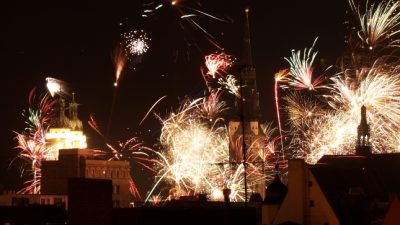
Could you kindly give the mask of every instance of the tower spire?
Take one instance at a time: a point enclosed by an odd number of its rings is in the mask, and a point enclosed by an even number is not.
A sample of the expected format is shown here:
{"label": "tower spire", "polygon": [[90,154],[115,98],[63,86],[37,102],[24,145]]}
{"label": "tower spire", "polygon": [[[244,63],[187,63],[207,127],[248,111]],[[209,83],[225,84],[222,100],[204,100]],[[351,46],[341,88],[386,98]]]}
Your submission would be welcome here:
{"label": "tower spire", "polygon": [[256,70],[253,64],[251,42],[250,32],[249,13],[250,11],[248,7],[244,9],[245,14],[245,18],[243,39],[243,43],[242,56],[238,67],[240,76],[239,81],[241,88],[241,98],[236,100],[236,104],[237,108],[245,121],[258,121],[261,115],[260,111],[259,102],[259,93],[257,89],[256,78]]}
{"label": "tower spire", "polygon": [[369,138],[370,140],[370,130],[368,122],[367,124],[366,111],[366,107],[363,105],[361,108],[361,118],[360,123],[357,129],[357,139],[356,154],[359,155],[367,155],[371,153]]}
{"label": "tower spire", "polygon": [[[261,116],[259,104],[259,94],[256,83],[256,70],[254,66],[252,57],[250,32],[249,17],[250,8],[245,8],[244,22],[243,45],[242,54],[237,67],[239,73],[240,97],[234,99],[237,112],[237,117],[229,121],[229,130],[230,140],[241,140],[243,155],[242,161],[244,170],[244,199],[247,205],[248,200],[247,185],[247,176],[246,172],[247,164],[247,152],[250,147],[256,148],[256,140],[258,140],[263,130],[259,122]],[[264,194],[265,184],[262,182],[256,181],[249,179],[250,183],[254,185],[258,193]],[[231,144],[231,146],[235,146],[235,144]]]}
{"label": "tower spire", "polygon": [[244,41],[242,61],[242,65],[252,66],[253,64],[252,57],[251,38],[250,33],[250,29],[249,14],[250,10],[249,7],[246,7],[245,10],[245,24],[244,28],[245,28],[244,32],[243,41]]}

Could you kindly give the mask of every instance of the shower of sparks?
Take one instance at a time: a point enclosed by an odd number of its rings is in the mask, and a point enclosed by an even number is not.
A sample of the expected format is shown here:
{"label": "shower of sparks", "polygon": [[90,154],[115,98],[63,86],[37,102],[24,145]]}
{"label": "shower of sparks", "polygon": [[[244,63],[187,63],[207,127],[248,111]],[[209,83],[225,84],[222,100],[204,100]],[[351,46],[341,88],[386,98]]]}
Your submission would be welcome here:
{"label": "shower of sparks", "polygon": [[122,47],[118,46],[114,51],[112,55],[113,60],[115,69],[115,79],[114,86],[117,87],[122,72],[124,68],[126,62],[128,58],[126,53]]}
{"label": "shower of sparks", "polygon": [[400,31],[400,2],[396,1],[386,0],[382,1],[377,4],[373,4],[368,7],[368,0],[365,8],[365,12],[361,12],[360,7],[355,4],[353,0],[349,0],[350,7],[357,18],[358,22],[359,29],[358,36],[362,42],[364,47],[368,47],[369,50],[372,50],[378,47],[389,46],[387,47],[399,46],[400,39],[397,36]]}
{"label": "shower of sparks", "polygon": [[[329,93],[319,97],[324,101],[305,95],[294,94],[286,96],[288,118],[292,128],[291,133],[294,156],[304,158],[310,163],[316,163],[324,154],[354,154],[356,141],[357,127],[360,121],[360,112],[361,106],[365,105],[367,109],[367,118],[371,131],[371,145],[373,153],[382,153],[399,152],[399,136],[396,131],[400,128],[400,69],[398,61],[393,62],[393,58],[381,57],[369,68],[363,68],[359,70],[348,70],[331,78],[331,84]],[[322,102],[326,102],[325,106]]]}
{"label": "shower of sparks", "polygon": [[[232,201],[244,201],[244,172],[242,152],[239,148],[230,152],[230,137],[222,119],[218,116],[221,111],[225,109],[225,103],[218,102],[220,93],[216,92],[209,96],[191,101],[185,101],[177,112],[172,114],[166,119],[161,119],[162,123],[162,131],[160,139],[160,143],[162,147],[161,151],[156,153],[159,157],[157,181],[150,192],[146,200],[147,201],[160,183],[165,181],[171,188],[169,194],[169,199],[173,199],[183,195],[208,194],[212,200],[223,200],[222,190],[225,188],[230,188],[232,192],[231,197]],[[268,164],[267,155],[270,155],[275,151],[270,149],[276,145],[265,144],[267,140],[261,137],[256,139],[249,149],[247,157],[247,169],[246,173],[249,186],[247,188],[250,194],[258,186],[264,183],[266,178],[264,171]]]}
{"label": "shower of sparks", "polygon": [[291,125],[299,129],[302,129],[310,123],[316,117],[322,116],[328,113],[321,109],[321,105],[316,101],[308,98],[295,92],[287,94],[284,98],[287,106],[286,108],[286,112],[288,116],[289,122]]}
{"label": "shower of sparks", "polygon": [[325,87],[322,85],[323,79],[322,75],[314,79],[313,78],[313,72],[314,70],[313,65],[316,55],[317,57],[317,52],[314,52],[314,47],[316,42],[319,38],[316,38],[311,48],[307,49],[307,47],[304,51],[298,50],[299,51],[292,50],[292,55],[289,59],[285,57],[285,59],[290,65],[290,71],[287,77],[288,88],[290,86],[297,90],[306,89],[312,90]]}
{"label": "shower of sparks", "polygon": [[149,48],[148,41],[150,41],[150,37],[149,39],[147,35],[143,30],[136,30],[125,33],[122,35],[124,39],[125,47],[126,52],[133,56],[138,56],[142,55],[147,52]]}
{"label": "shower of sparks", "polygon": [[207,70],[206,76],[210,76],[213,78],[217,77],[215,76],[217,75],[221,77],[224,77],[228,68],[232,65],[232,61],[231,56],[224,53],[221,53],[217,54],[210,54],[206,56],[205,57],[205,64],[208,71]]}
{"label": "shower of sparks", "polygon": [[[287,60],[291,66],[288,78],[284,100],[288,130],[286,134],[289,138],[289,149],[292,153],[292,157],[304,158],[308,163],[315,163],[324,155],[334,154],[339,155],[354,154],[357,141],[357,128],[360,122],[360,108],[365,105],[367,112],[367,121],[369,125],[371,136],[369,141],[371,146],[372,153],[385,153],[400,152],[400,136],[397,131],[400,127],[400,61],[393,52],[381,51],[376,51],[372,54],[352,47],[359,46],[372,50],[398,46],[399,40],[397,36],[399,32],[400,6],[399,1],[383,1],[371,5],[367,2],[364,14],[353,0],[349,0],[351,8],[358,19],[359,25],[358,38],[354,39],[350,46],[350,52],[345,52],[344,57],[351,58],[350,64],[342,64],[339,72],[326,80],[327,84],[322,85],[322,78],[312,79],[313,71],[312,65],[317,53],[313,51],[314,46],[301,52],[292,52],[292,57]],[[308,92],[301,89],[314,89],[324,87],[320,92]],[[365,57],[368,57],[368,63],[364,63]],[[294,90],[289,89],[291,85]]]}
{"label": "shower of sparks", "polygon": [[234,95],[239,98],[240,98],[240,86],[238,83],[237,79],[232,75],[228,75],[224,78],[220,78],[218,79],[218,83],[227,90],[228,90],[228,92]]}
{"label": "shower of sparks", "polygon": [[30,166],[29,170],[32,174],[32,179],[24,183],[28,185],[19,192],[21,193],[29,193],[36,194],[40,193],[41,166],[41,162],[51,158],[50,152],[51,148],[46,144],[45,138],[45,134],[49,126],[51,118],[54,116],[55,111],[54,106],[56,102],[47,94],[38,98],[35,96],[35,89],[32,89],[29,95],[29,106],[28,110],[23,112],[22,116],[26,119],[25,123],[27,126],[24,132],[16,132],[16,139],[18,142],[17,149],[21,149],[17,156],[27,162]]}

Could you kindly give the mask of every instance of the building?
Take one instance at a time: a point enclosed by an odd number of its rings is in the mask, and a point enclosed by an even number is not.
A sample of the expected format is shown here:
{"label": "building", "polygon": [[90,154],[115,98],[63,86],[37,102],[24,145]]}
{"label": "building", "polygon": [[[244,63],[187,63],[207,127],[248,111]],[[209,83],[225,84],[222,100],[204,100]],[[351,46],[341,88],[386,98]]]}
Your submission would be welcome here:
{"label": "building", "polygon": [[0,196],[0,206],[18,206],[25,207],[31,205],[54,205],[60,207],[64,209],[67,209],[68,205],[68,200],[67,196],[63,195],[51,195],[29,194],[19,194],[13,191],[9,191],[2,193]]}
{"label": "building", "polygon": [[41,190],[44,195],[68,195],[68,180],[72,178],[103,179],[112,181],[113,191],[112,199],[114,207],[129,207],[132,200],[130,192],[130,184],[131,180],[130,173],[130,163],[126,161],[109,161],[96,159],[93,150],[85,149],[67,149],[59,151],[59,159],[56,161],[46,161],[42,163],[42,171]]}

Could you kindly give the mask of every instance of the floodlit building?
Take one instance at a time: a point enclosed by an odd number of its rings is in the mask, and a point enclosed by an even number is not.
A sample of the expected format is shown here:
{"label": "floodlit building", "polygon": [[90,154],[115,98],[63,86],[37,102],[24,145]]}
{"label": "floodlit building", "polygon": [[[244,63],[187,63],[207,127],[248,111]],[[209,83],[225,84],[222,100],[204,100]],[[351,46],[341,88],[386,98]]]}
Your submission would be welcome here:
{"label": "floodlit building", "polygon": [[66,114],[66,104],[64,99],[60,95],[58,102],[58,114],[52,122],[51,126],[48,131],[45,135],[46,143],[50,146],[51,150],[47,160],[58,160],[58,151],[61,149],[82,149],[87,148],[86,137],[83,132],[82,121],[78,117],[78,108],[79,104],[75,100],[75,94],[73,93],[72,97],[72,101],[68,105],[68,117]]}

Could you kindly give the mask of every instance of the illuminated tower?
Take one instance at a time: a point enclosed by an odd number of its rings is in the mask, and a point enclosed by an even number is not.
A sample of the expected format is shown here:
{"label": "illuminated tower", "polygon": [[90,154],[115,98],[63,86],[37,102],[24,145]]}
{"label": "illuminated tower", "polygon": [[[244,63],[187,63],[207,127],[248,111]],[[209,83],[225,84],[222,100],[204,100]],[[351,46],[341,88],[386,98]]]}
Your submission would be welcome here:
{"label": "illuminated tower", "polygon": [[[257,143],[263,131],[259,121],[261,116],[259,104],[259,94],[256,83],[256,71],[253,64],[249,20],[249,9],[245,8],[245,19],[243,41],[244,45],[241,59],[238,68],[239,76],[239,83],[241,87],[240,92],[241,98],[236,98],[235,103],[236,109],[239,116],[229,121],[229,132],[231,143],[231,161],[245,161],[248,159],[236,159],[232,157],[234,149],[239,147],[234,145],[239,137],[243,137],[242,145],[243,157],[251,151],[257,151],[262,147],[262,143]],[[248,187],[264,196],[265,190],[265,183],[261,181],[253,181],[249,180],[246,188]],[[253,163],[264,163],[260,158],[258,161]]]}
{"label": "illuminated tower", "polygon": [[58,160],[59,150],[62,149],[82,149],[87,147],[86,137],[83,133],[82,126],[82,121],[78,119],[78,106],[79,104],[75,102],[75,96],[73,93],[72,100],[68,106],[69,118],[65,114],[66,106],[64,98],[60,96],[59,101],[59,116],[54,119],[51,126],[48,131],[45,135],[46,142],[52,150],[46,160]]}
{"label": "illuminated tower", "polygon": [[361,118],[360,123],[357,129],[357,139],[356,154],[359,155],[367,155],[371,154],[370,141],[369,143],[370,135],[370,130],[368,122],[367,124],[366,111],[366,107],[363,105],[361,108]]}

